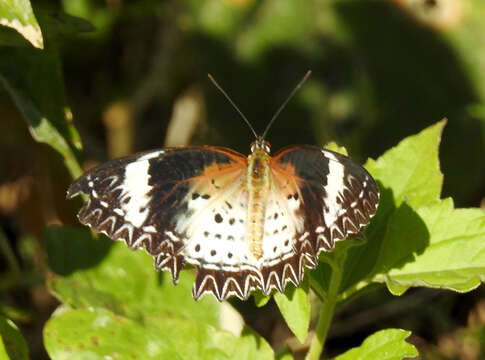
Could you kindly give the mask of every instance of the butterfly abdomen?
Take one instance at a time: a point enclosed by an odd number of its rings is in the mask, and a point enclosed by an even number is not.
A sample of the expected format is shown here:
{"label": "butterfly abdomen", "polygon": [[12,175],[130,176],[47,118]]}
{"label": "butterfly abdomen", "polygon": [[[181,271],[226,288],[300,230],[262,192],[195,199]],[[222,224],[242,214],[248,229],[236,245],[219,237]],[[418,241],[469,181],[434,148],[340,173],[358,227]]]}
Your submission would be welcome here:
{"label": "butterfly abdomen", "polygon": [[270,171],[270,156],[262,149],[257,149],[248,157],[247,188],[248,194],[247,221],[247,238],[249,249],[252,255],[257,259],[261,258],[263,254],[262,244],[264,232],[264,224],[266,208],[266,201],[270,185],[269,177]]}

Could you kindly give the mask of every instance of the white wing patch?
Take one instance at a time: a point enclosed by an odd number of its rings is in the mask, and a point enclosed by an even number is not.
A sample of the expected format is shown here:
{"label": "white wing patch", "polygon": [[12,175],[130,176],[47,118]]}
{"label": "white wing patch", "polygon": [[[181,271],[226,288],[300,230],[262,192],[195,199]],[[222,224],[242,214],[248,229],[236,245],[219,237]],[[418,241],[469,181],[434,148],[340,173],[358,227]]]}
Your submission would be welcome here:
{"label": "white wing patch", "polygon": [[228,271],[238,271],[248,267],[258,272],[262,266],[271,266],[290,256],[294,255],[294,243],[298,234],[303,231],[304,219],[299,219],[294,212],[300,207],[300,199],[296,195],[285,199],[274,187],[267,200],[264,225],[264,235],[262,243],[263,254],[261,258],[257,259],[252,255],[248,246],[246,223],[248,207],[248,195],[244,185],[244,176],[239,178],[222,191],[214,192],[207,191],[207,184],[198,184],[187,196],[187,211],[177,221],[176,229],[177,233],[184,233],[186,237],[184,251],[184,255],[189,263],[211,269],[219,268]]}
{"label": "white wing patch", "polygon": [[[295,189],[289,186],[281,191],[273,181],[266,199],[262,245],[262,256],[258,258],[250,251],[248,238],[247,223],[249,207],[245,173],[244,168],[240,173],[217,176],[216,180],[205,178],[195,181],[186,197],[187,209],[177,220],[175,231],[184,234],[184,246],[182,251],[185,261],[201,269],[194,287],[194,296],[198,298],[207,292],[213,292],[219,300],[232,294],[245,299],[253,289],[260,288],[266,295],[273,289],[283,290],[288,281],[297,284],[301,281],[303,274],[297,253],[303,239],[299,239],[304,229],[304,219],[296,214],[302,203],[299,195],[294,193]],[[224,282],[215,275],[218,271],[224,272]]]}
{"label": "white wing patch", "polygon": [[270,266],[275,260],[279,261],[286,255],[295,253],[293,246],[296,238],[296,234],[302,231],[303,222],[299,220],[295,214],[296,209],[300,207],[300,199],[292,197],[288,199],[283,199],[280,193],[273,190],[268,200],[266,207],[266,212],[264,228],[263,249],[263,263]]}
{"label": "white wing patch", "polygon": [[[186,198],[188,208],[185,214],[181,215],[177,221],[176,231],[185,234],[186,240],[184,251],[184,255],[189,263],[215,269],[220,268],[227,271],[238,271],[243,264],[256,266],[250,253],[246,240],[246,224],[248,196],[242,183],[244,179],[239,173],[236,180],[233,173],[231,178],[218,177],[218,185],[209,179],[203,179],[192,187]],[[227,184],[224,188],[222,184]]]}
{"label": "white wing patch", "polygon": [[121,192],[119,200],[121,209],[124,213],[124,219],[139,228],[145,221],[148,215],[148,205],[151,199],[149,195],[148,195],[152,188],[149,184],[150,177],[149,172],[149,160],[158,156],[164,152],[162,151],[155,151],[144,155],[135,161],[127,165],[125,169],[124,180],[117,188],[113,189],[113,191],[119,188]]}
{"label": "white wing patch", "polygon": [[346,186],[344,183],[344,172],[345,170],[343,164],[331,153],[327,151],[321,151],[329,160],[328,165],[329,169],[329,173],[327,177],[327,183],[324,187],[326,194],[325,203],[326,201],[326,207],[323,214],[325,223],[327,226],[331,227],[342,214],[339,212],[346,210],[337,202],[337,198],[341,196],[343,190]]}

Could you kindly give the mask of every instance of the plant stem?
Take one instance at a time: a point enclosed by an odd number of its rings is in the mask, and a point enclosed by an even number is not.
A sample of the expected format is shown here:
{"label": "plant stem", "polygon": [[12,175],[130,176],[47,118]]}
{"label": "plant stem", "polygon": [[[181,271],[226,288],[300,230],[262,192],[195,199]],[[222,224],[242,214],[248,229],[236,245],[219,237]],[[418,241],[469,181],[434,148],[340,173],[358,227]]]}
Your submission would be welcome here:
{"label": "plant stem", "polygon": [[326,291],[313,277],[309,276],[309,279],[310,285],[314,292],[323,304],[323,302],[326,302],[327,297],[327,293]]}
{"label": "plant stem", "polygon": [[305,358],[307,360],[319,360],[323,351],[325,342],[338,299],[338,293],[342,276],[342,272],[339,266],[332,266],[332,273],[326,300],[323,302],[315,332],[310,348]]}

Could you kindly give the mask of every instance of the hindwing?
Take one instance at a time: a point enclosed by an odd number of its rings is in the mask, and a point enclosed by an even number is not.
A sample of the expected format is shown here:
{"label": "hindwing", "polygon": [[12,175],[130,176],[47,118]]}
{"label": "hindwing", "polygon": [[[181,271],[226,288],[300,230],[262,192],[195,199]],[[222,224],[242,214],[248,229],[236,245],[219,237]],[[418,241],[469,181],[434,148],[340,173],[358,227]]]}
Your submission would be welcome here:
{"label": "hindwing", "polygon": [[[275,155],[272,160],[272,168],[276,179],[282,178],[275,183],[282,184],[291,177],[297,191],[293,193],[286,191],[288,201],[298,202],[298,207],[295,211],[296,216],[304,223],[299,232],[300,239],[296,251],[306,255],[309,263],[316,264],[317,257],[320,252],[332,250],[336,241],[344,239],[350,234],[358,233],[363,227],[369,223],[370,219],[376,212],[379,200],[379,191],[377,185],[371,175],[360,165],[346,156],[327,150],[311,146],[294,146],[282,150]],[[279,190],[284,193],[284,189]]]}

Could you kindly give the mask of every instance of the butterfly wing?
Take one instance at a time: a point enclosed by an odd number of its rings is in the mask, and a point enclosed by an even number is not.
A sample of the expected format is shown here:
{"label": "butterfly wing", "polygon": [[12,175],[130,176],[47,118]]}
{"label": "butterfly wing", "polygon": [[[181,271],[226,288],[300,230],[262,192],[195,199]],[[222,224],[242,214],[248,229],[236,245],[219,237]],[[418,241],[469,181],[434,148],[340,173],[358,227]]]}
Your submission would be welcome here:
{"label": "butterfly wing", "polygon": [[[79,221],[116,240],[123,240],[132,249],[143,247],[154,257],[156,268],[170,270],[175,283],[180,271],[186,261],[202,266],[201,256],[194,255],[203,250],[194,242],[206,241],[204,249],[212,245],[211,241],[219,240],[213,233],[210,238],[205,235],[206,231],[202,225],[206,220],[201,216],[210,203],[214,209],[220,205],[220,199],[214,202],[214,195],[223,190],[221,194],[234,193],[238,188],[240,175],[245,171],[247,164],[246,157],[230,149],[214,147],[188,147],[184,148],[167,148],[109,161],[87,172],[73,183],[68,190],[67,197],[71,198],[81,193],[87,194],[88,198],[78,215]],[[213,221],[204,227],[210,227],[220,219],[210,210]],[[238,227],[237,232],[243,231]]]}
{"label": "butterfly wing", "polygon": [[[273,183],[270,197],[267,206],[264,243],[266,260],[262,269],[265,290],[275,288],[281,291],[289,280],[297,285],[302,281],[305,267],[316,267],[319,252],[332,250],[336,241],[344,239],[350,234],[358,233],[376,212],[379,200],[379,192],[375,181],[366,170],[350,158],[334,152],[311,146],[293,146],[280,151],[271,159],[271,166]],[[288,243],[292,244],[289,248]]]}
{"label": "butterfly wing", "polygon": [[225,169],[215,169],[211,166],[207,167],[201,175],[190,180],[189,192],[186,197],[187,207],[184,213],[177,219],[175,231],[185,236],[183,254],[188,263],[197,266],[198,272],[193,288],[193,295],[196,300],[207,293],[211,293],[220,301],[232,295],[245,300],[253,289],[261,288],[261,277],[258,266],[251,253],[246,239],[247,233],[248,193],[247,187],[246,164],[242,166],[235,166]]}
{"label": "butterfly wing", "polygon": [[168,148],[144,153],[111,161],[89,171],[71,185],[68,191],[68,198],[84,192],[89,197],[77,216],[81,222],[114,239],[125,241],[131,249],[143,247],[155,258],[155,268],[170,270],[175,283],[182,266],[187,262],[199,268],[193,290],[194,298],[199,299],[204,293],[212,293],[219,301],[233,295],[245,300],[254,289],[261,289],[266,295],[274,288],[283,291],[287,282],[300,283],[304,274],[304,267],[316,267],[318,252],[331,250],[335,242],[359,231],[376,211],[379,196],[375,182],[365,170],[347,157],[314,147],[290,147],[277,153],[271,161],[271,184],[266,203],[262,257],[256,261],[246,242],[248,206],[247,157],[229,149],[213,147]]}

